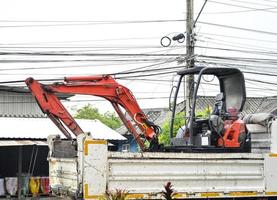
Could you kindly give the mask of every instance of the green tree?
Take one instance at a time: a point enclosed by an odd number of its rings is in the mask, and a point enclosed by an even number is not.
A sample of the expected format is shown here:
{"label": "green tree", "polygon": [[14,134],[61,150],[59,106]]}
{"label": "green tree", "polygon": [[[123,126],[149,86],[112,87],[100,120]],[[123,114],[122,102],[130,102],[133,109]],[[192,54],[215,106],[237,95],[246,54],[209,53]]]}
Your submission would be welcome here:
{"label": "green tree", "polygon": [[114,114],[116,113],[107,112],[103,114],[99,113],[99,110],[89,104],[78,110],[77,111],[77,115],[76,113],[75,118],[80,119],[97,119],[109,127],[113,129],[116,129],[120,127],[121,126],[121,122],[119,118]]}
{"label": "green tree", "polygon": [[[160,135],[159,136],[159,142],[163,144],[168,145],[170,144],[170,118],[168,118],[164,124],[162,126],[162,131]],[[173,127],[173,136],[175,137],[178,130],[181,127],[185,124],[185,120],[184,116],[185,116],[184,112],[181,112],[176,114]]]}
{"label": "green tree", "polygon": [[[170,118],[168,118],[164,124],[162,126],[162,131],[159,137],[159,142],[163,144],[168,145],[170,144]],[[175,137],[177,133],[178,129],[184,125],[185,125],[185,113],[183,112],[181,112],[176,114],[173,127],[173,137]],[[202,111],[196,111],[196,117],[203,118],[208,118],[211,112],[211,111],[210,107],[209,107]]]}

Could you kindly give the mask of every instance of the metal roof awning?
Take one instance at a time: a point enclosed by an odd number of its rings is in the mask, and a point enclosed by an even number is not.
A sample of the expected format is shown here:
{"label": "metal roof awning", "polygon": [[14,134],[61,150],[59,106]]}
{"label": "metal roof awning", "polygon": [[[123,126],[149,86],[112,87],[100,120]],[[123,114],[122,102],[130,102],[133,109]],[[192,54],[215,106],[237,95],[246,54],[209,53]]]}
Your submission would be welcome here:
{"label": "metal roof awning", "polygon": [[45,141],[29,140],[18,140],[14,139],[8,140],[1,140],[0,138],[0,147],[7,146],[30,146],[34,145],[43,146],[47,146],[47,142]]}
{"label": "metal roof awning", "polygon": [[[30,140],[22,140],[14,139],[8,140],[4,139],[6,140],[1,140],[1,137],[0,139],[0,147],[13,146],[31,146],[35,145],[40,146],[48,146],[47,141]],[[108,143],[108,146],[116,146],[111,143]]]}
{"label": "metal roof awning", "polygon": [[[50,135],[61,135],[61,138],[66,138],[57,127],[53,123],[50,119],[46,118],[6,118],[2,117],[0,120],[0,137],[7,140],[11,139],[11,140],[15,139],[24,140],[45,140]],[[98,120],[77,119],[76,121],[84,131],[90,133],[93,139],[116,140],[127,140],[122,135],[108,127]]]}

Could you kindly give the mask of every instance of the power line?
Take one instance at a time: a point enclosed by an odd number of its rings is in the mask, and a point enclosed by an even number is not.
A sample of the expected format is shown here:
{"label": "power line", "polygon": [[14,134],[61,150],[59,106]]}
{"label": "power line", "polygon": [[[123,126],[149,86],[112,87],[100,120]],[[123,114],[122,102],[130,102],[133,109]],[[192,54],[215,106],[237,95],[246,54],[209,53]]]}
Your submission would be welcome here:
{"label": "power line", "polygon": [[194,21],[193,27],[195,27],[196,24],[205,6],[207,2],[207,0],[205,0],[205,1],[202,6],[195,20]]}
{"label": "power line", "polygon": [[[119,80],[131,80],[150,82],[159,82],[157,83],[164,82],[169,82],[167,83],[173,82],[171,81],[173,80],[166,80],[162,79],[161,81],[161,79],[157,80],[151,79],[145,79],[141,78],[137,79],[138,78],[133,79],[127,78],[122,78]],[[261,90],[261,91],[265,89],[266,88],[256,87],[251,87],[247,86],[247,90],[251,89],[252,90]],[[220,84],[205,82],[204,82],[200,84],[214,86],[218,87],[219,85]],[[277,87],[276,89],[272,88],[268,88],[268,90],[275,91],[277,91]],[[179,82],[177,81],[173,81],[174,82]]]}
{"label": "power line", "polygon": [[105,20],[107,21],[101,20],[0,20],[0,22],[7,23],[77,23],[94,23],[98,24],[105,23],[116,23],[114,24],[121,23],[148,23],[165,22],[169,22],[184,21],[184,19],[156,19],[154,20]]}
{"label": "power line", "polygon": [[214,44],[227,46],[243,48],[241,49],[245,50],[243,49],[256,50],[262,50],[266,52],[270,52],[277,51],[277,49],[271,48],[267,46],[254,45],[247,43],[234,42],[234,41],[218,39],[217,37],[217,39],[209,37],[202,36],[206,39],[204,40],[199,40],[197,41],[204,42],[210,42],[206,40],[211,40],[213,43]]}
{"label": "power line", "polygon": [[[53,24],[34,24],[16,25],[1,25],[0,28],[18,28],[37,27],[52,27],[71,26],[81,26],[100,25],[105,25],[124,24],[130,24],[149,23],[161,23],[178,22],[182,22],[185,20],[166,19],[162,20],[137,20],[129,21],[125,20],[121,21],[93,21],[78,23],[69,23],[66,21],[59,21],[62,22],[64,23]],[[19,22],[21,23],[26,22],[30,22],[32,21],[18,21],[20,20],[16,21],[9,21],[12,22]],[[46,21],[33,21],[32,22],[39,23],[46,23]],[[57,21],[55,21],[55,23],[59,22]]]}
{"label": "power line", "polygon": [[[258,30],[245,28],[232,26],[220,24],[213,23],[207,22],[203,22],[198,21],[198,23],[215,26],[229,28],[241,30],[246,31],[254,32],[263,34],[267,34],[276,36],[277,34],[277,33],[273,32]],[[104,23],[111,23],[115,24],[120,23],[144,23],[165,22],[183,22],[186,20],[182,19],[174,19],[170,20],[158,20],[140,21],[102,21],[95,24]],[[0,26],[0,28],[3,27],[5,26]],[[276,8],[277,10],[277,7]]]}
{"label": "power line", "polygon": [[[225,62],[211,61],[198,60],[197,62],[203,64],[208,64],[219,65],[233,67],[239,67],[243,69],[247,69],[248,68],[256,70],[261,69],[260,65],[243,64],[239,63],[233,63],[233,64],[228,62],[228,63]],[[265,69],[271,69],[271,71],[273,70],[277,70],[277,68],[276,67],[272,67],[263,65],[263,72],[265,72]]]}
{"label": "power line", "polygon": [[36,42],[12,43],[1,43],[1,45],[27,45],[50,44],[54,44],[73,43],[84,43],[95,42],[112,41],[119,41],[140,40],[158,39],[160,39],[160,36],[155,36],[157,37],[135,37],[117,38],[109,38],[103,39],[85,40],[76,40],[60,41],[56,41],[40,42]]}
{"label": "power line", "polygon": [[[93,66],[88,64],[82,65],[74,65],[70,64],[70,66],[44,66],[34,67],[30,67],[6,68],[0,68],[0,71],[18,71],[35,70],[45,70],[52,69],[50,70],[57,69],[62,69],[77,68],[75,69],[82,68],[94,68],[104,66],[111,66],[133,64],[131,65],[137,64],[135,65],[139,64],[138,61],[139,60],[132,60],[132,62],[129,62],[125,60],[125,62],[123,63],[119,62],[121,63],[103,64],[97,64],[95,67],[95,63]],[[153,66],[157,66],[167,64],[175,61],[173,60],[166,60],[166,61],[161,63],[160,61],[162,60],[158,59],[157,61],[153,60],[140,61],[140,63],[144,63],[149,62],[153,63],[154,62],[159,62],[154,64],[138,67],[137,69],[148,68],[152,67]],[[132,70],[127,70],[122,72],[124,73],[130,71],[134,71]],[[121,73],[120,71],[119,73]]]}
{"label": "power line", "polygon": [[277,1],[271,0],[264,0],[262,1],[270,2],[277,3]]}
{"label": "power line", "polygon": [[198,55],[198,57],[203,58],[209,59],[224,60],[230,60],[234,61],[249,62],[260,63],[275,64],[277,63],[277,59],[258,58],[246,57],[235,57],[219,56],[203,55]]}
{"label": "power line", "polygon": [[[15,80],[13,81],[1,81],[0,84],[6,84],[21,83],[25,83],[25,80]],[[62,78],[48,79],[37,79],[35,80],[45,82],[54,81],[60,81],[64,79],[63,76]]]}
{"label": "power line", "polygon": [[210,35],[214,36],[223,37],[232,38],[245,40],[256,41],[270,43],[277,43],[277,40],[267,40],[255,38],[245,37],[236,36],[232,35],[226,35],[211,33],[203,32],[200,34],[197,35],[200,36]]}
{"label": "power line", "polygon": [[[246,8],[252,10],[257,8],[255,8],[246,6],[233,4],[223,2],[219,2],[214,0],[209,0],[209,2],[214,3],[225,5],[235,7],[242,8]],[[258,9],[261,11],[275,13],[277,13],[277,12],[273,11],[270,10],[274,10],[277,9],[277,6],[272,7],[263,9]]]}
{"label": "power line", "polygon": [[259,54],[259,55],[261,54],[269,56],[276,56],[277,54],[277,52],[273,52],[259,51],[251,51],[247,50],[235,49],[229,49],[225,48],[213,47],[197,46],[194,47],[199,48],[211,49],[215,50],[228,51],[237,52],[241,52],[249,54]]}
{"label": "power line", "polygon": [[[264,51],[258,50],[255,48],[250,48],[252,47],[246,48],[248,47],[244,48],[240,45],[233,45],[226,43],[226,44],[223,42],[214,42],[212,43],[216,45],[210,46],[196,46],[197,48],[209,50],[227,51],[232,52],[239,53],[252,54],[266,56],[273,56],[275,57],[277,53],[277,51]],[[225,48],[224,48],[220,46],[224,46]],[[228,47],[230,47],[231,48],[226,48]],[[235,47],[237,48],[232,48]],[[203,42],[202,40],[201,42]],[[235,44],[237,44],[236,42]]]}
{"label": "power line", "polygon": [[259,3],[251,1],[251,2],[243,0],[230,0],[233,2],[237,2],[245,4],[256,5],[257,5],[261,6],[259,5],[264,6],[272,6],[274,5],[270,4]]}
{"label": "power line", "polygon": [[259,30],[246,28],[238,27],[227,25],[213,23],[207,22],[200,22],[200,21],[197,23],[208,25],[220,27],[233,29],[245,31],[249,32],[253,32],[257,33],[270,35],[277,36],[277,33],[276,32],[272,32]]}
{"label": "power line", "polygon": [[140,62],[141,61],[161,61],[165,60],[165,58],[149,59],[140,59],[136,58],[138,59],[75,59],[57,60],[59,59],[53,60],[55,59],[49,60],[43,60],[35,59],[37,60],[17,59],[5,59],[0,60],[0,63],[56,63],[73,62],[86,62],[90,61],[97,62],[105,62],[109,61],[114,62],[123,62],[136,61]]}
{"label": "power line", "polygon": [[267,81],[263,81],[255,79],[245,79],[248,81],[261,83],[271,85],[277,85],[277,83]]}
{"label": "power line", "polygon": [[[248,74],[262,75],[267,76],[277,77],[277,74],[267,73],[263,72],[251,71],[242,70],[243,73]],[[220,64],[223,66],[228,66],[229,67],[233,65],[234,66],[239,66],[235,64]],[[214,64],[219,65],[217,63]]]}
{"label": "power line", "polygon": [[[64,66],[52,66],[54,65],[48,66],[30,67],[12,68],[0,68],[0,71],[15,71],[36,70],[40,70],[57,69],[74,68],[86,68],[103,67],[107,66],[130,65],[137,64],[139,63],[136,61],[132,62],[124,63],[101,64],[97,64],[97,66],[91,66],[90,64],[76,65],[72,65],[72,64]],[[158,62],[158,63],[145,66],[141,67],[142,68],[149,66],[152,66],[166,64],[174,61],[175,60],[171,61],[169,59],[168,63],[167,61],[163,62]],[[141,61],[143,62],[138,62],[141,63],[146,63],[150,62],[153,63],[153,61]]]}
{"label": "power line", "polygon": [[41,52],[30,52],[32,53],[26,52],[0,52],[0,55],[19,55],[42,56],[96,56],[98,57],[103,56],[114,57],[112,56],[131,57],[137,57],[135,56],[144,57],[170,57],[174,56],[175,57],[180,56],[184,56],[187,54],[178,54],[174,53],[168,54],[170,53],[164,54],[157,54],[151,53],[153,54],[145,53],[58,53],[52,52],[54,53],[49,52],[45,53]]}
{"label": "power line", "polygon": [[202,14],[204,15],[211,15],[226,14],[234,14],[243,13],[258,12],[262,11],[273,10],[273,8],[258,8],[254,9],[250,9],[244,10],[233,11],[217,12],[206,12]]}
{"label": "power line", "polygon": [[[54,50],[49,51],[47,50],[39,51],[20,49],[4,49],[0,47],[0,54],[2,51],[3,57],[4,55],[11,56],[22,56],[26,54],[25,56],[72,56],[93,56],[93,54],[102,54],[99,52],[103,52],[107,53],[107,51],[110,51],[109,55],[115,54],[114,51],[130,50],[128,51],[130,51],[134,49],[144,49],[144,50],[148,48],[153,50],[146,51],[145,51],[144,55],[145,54],[151,55],[168,54],[167,52],[175,50],[182,50],[180,46],[176,47],[165,48],[157,47],[140,47],[120,48],[94,48],[96,49],[90,48],[86,49],[70,50],[64,50],[52,51]],[[155,49],[160,49],[158,50],[154,50]],[[167,53],[162,53],[162,52],[166,52]],[[52,55],[47,55],[47,54],[51,54]],[[182,53],[177,53],[180,54]]]}
{"label": "power line", "polygon": [[266,73],[258,72],[247,71],[243,71],[243,73],[250,74],[261,75],[268,76],[277,77],[277,74]]}
{"label": "power line", "polygon": [[[78,45],[71,46],[67,45],[59,46],[55,45],[55,46],[46,45],[42,46],[34,45],[24,46],[20,45],[14,46],[17,44],[13,45],[2,45],[2,47],[0,43],[0,48],[3,49],[69,49],[67,48],[74,49],[109,49],[113,48],[122,49],[129,49],[134,48],[132,49],[143,48],[163,48],[165,47],[157,46],[144,45],[126,46],[111,46],[113,45],[105,46],[97,46],[95,45],[91,46],[85,45],[87,46],[82,45],[76,46]],[[171,46],[170,48],[172,48]]]}
{"label": "power line", "polygon": [[176,61],[177,59],[176,58],[172,60],[167,60],[163,62],[158,63],[149,65],[136,68],[128,70],[125,70],[117,73],[121,74],[119,73],[125,73],[134,71],[148,68],[155,66],[156,66],[169,63]]}
{"label": "power line", "polygon": [[[267,73],[257,72],[247,71],[243,70],[243,73],[248,74],[262,75],[276,77],[277,75],[277,74]],[[262,83],[266,84],[275,85],[277,86],[277,83],[266,81],[264,81],[256,79],[245,78],[245,80],[255,82]]]}
{"label": "power line", "polygon": [[112,74],[110,75],[124,75],[128,74],[141,73],[153,72],[158,71],[168,70],[173,69],[177,69],[184,68],[184,66],[177,66],[175,67],[171,67],[161,68],[146,70],[141,70],[126,72],[120,72]]}
{"label": "power line", "polygon": [[[237,0],[232,0],[232,2],[237,2],[245,4],[256,5],[262,6],[266,6],[269,8],[253,8],[247,7],[247,10],[232,11],[220,12],[206,12],[202,14],[228,14],[243,13],[250,12],[261,11],[265,11],[277,9],[275,7],[271,7],[275,5],[270,4],[256,3],[252,1],[251,2],[247,1]],[[233,5],[229,4],[227,5],[229,6],[241,7],[240,8],[243,6],[232,4]],[[217,2],[219,1],[216,2],[212,2],[215,3],[221,3],[225,5],[228,3]],[[270,7],[267,6],[272,6]],[[275,1],[274,3],[276,3]]]}
{"label": "power line", "polygon": [[[145,74],[142,76],[158,76],[166,74],[176,73],[176,70],[172,71],[170,71],[159,73],[153,73]],[[17,80],[15,81],[4,81],[0,82],[0,84],[8,84],[19,83],[23,83],[26,81],[24,80]],[[53,79],[36,79],[39,81],[56,81],[63,80],[63,78],[57,78]],[[116,79],[127,78],[141,77],[141,75],[136,75],[132,76],[128,76],[120,77],[116,77]],[[136,73],[142,73],[140,72],[133,72]],[[156,70],[158,69],[154,70],[152,71],[158,71]],[[173,68],[169,68],[167,69],[171,69]],[[160,70],[164,70],[166,69],[162,69]],[[175,67],[178,68],[180,67]],[[114,75],[116,75],[115,73]]]}

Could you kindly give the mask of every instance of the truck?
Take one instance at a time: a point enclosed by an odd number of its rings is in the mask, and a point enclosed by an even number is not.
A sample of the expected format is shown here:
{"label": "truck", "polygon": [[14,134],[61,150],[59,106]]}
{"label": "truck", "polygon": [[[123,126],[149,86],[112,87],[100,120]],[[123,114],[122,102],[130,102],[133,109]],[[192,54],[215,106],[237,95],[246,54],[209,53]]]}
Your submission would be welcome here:
{"label": "truck", "polygon": [[[272,116],[264,118],[270,123],[269,134],[270,150],[264,153],[257,153],[251,152],[251,132],[241,115],[246,97],[244,78],[242,72],[235,68],[224,68],[198,67],[193,69],[189,69],[178,72],[179,80],[174,97],[172,112],[170,133],[171,145],[165,146],[159,143],[158,136],[161,130],[159,126],[150,121],[140,108],[135,98],[129,89],[119,84],[110,76],[70,77],[61,82],[45,85],[31,78],[26,79],[26,83],[44,113],[56,124],[69,140],[62,140],[56,136],[49,136],[48,140],[49,150],[49,166],[50,186],[53,193],[58,196],[67,196],[77,199],[103,199],[113,192],[122,193],[129,199],[160,199],[165,196],[164,185],[172,188],[171,198],[181,199],[214,198],[257,198],[272,199],[277,198],[277,145],[276,134],[277,122],[272,120]],[[111,102],[114,108],[125,125],[133,135],[141,150],[137,153],[115,152],[108,151],[108,142],[103,140],[94,140],[89,133],[84,133],[57,97],[56,93],[83,94],[99,96]],[[181,83],[186,75],[193,75],[198,77],[193,90],[193,97],[189,115],[182,136],[175,137],[173,131],[178,95]],[[212,75],[218,79],[220,88],[220,94],[216,96],[216,103],[212,112],[208,118],[200,118],[195,114],[198,88],[204,75]],[[122,107],[128,113],[132,122],[123,114]],[[145,144],[144,139],[149,140],[149,148]],[[75,135],[77,139],[72,139],[70,131]]]}
{"label": "truck", "polygon": [[[107,145],[107,141],[93,139],[87,134],[81,134],[77,136],[77,150],[73,148],[71,142],[65,141],[55,136],[49,136],[48,140],[49,148],[49,173],[51,190],[55,195],[75,198],[92,199],[103,199],[108,192],[125,191],[127,195],[127,199],[162,199],[162,192],[166,183],[171,182],[174,190],[173,199],[180,199],[219,198],[229,198],[233,199],[241,197],[271,199],[277,199],[277,165],[276,142],[271,142],[271,152],[263,154],[255,153],[185,153],[163,152],[143,152],[137,153],[115,152],[108,151]],[[275,120],[272,125],[272,129],[276,139],[277,122]]]}

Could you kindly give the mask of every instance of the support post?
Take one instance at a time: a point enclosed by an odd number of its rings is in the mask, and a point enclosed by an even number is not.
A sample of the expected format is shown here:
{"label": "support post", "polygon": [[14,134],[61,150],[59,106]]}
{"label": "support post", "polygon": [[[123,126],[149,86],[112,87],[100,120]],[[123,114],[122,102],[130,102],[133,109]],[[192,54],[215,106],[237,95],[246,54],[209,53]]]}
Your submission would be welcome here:
{"label": "support post", "polygon": [[22,182],[22,150],[23,146],[18,146],[18,188],[17,195],[18,199],[21,199]]}

